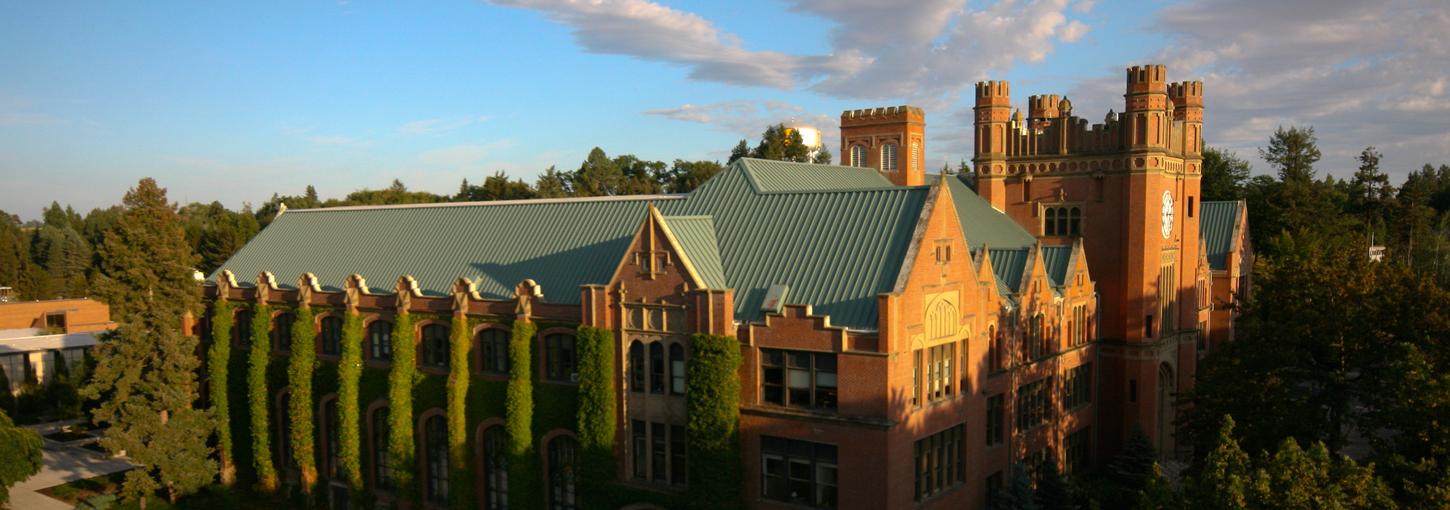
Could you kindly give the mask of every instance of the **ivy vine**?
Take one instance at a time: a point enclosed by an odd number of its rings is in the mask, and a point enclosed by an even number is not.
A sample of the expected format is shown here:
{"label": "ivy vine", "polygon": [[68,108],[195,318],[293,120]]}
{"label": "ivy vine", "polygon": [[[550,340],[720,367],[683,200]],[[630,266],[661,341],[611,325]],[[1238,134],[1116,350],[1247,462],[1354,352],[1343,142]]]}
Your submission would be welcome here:
{"label": "ivy vine", "polygon": [[346,315],[342,339],[341,354],[338,370],[338,385],[339,435],[342,476],[353,491],[361,491],[363,487],[360,453],[361,444],[359,398],[359,386],[363,368],[362,351],[363,336],[362,319],[355,311],[350,311]]}
{"label": "ivy vine", "polygon": [[472,342],[467,317],[460,313],[454,315],[451,321],[449,367],[447,394],[448,456],[450,464],[450,499],[453,508],[464,509],[472,507],[470,460],[467,447],[468,436],[466,407],[470,378],[469,362]]}
{"label": "ivy vine", "polygon": [[691,355],[688,360],[686,372],[688,383],[686,390],[688,454],[692,468],[688,473],[691,507],[705,509],[741,507],[739,491],[741,476],[739,439],[738,435],[740,386],[738,373],[742,360],[740,344],[734,337],[697,334],[691,337]]}
{"label": "ivy vine", "polygon": [[581,478],[583,492],[593,492],[614,478],[613,473],[615,465],[613,455],[616,428],[615,411],[614,340],[611,330],[580,325],[577,331],[576,340],[579,351],[579,390],[577,422],[578,439],[581,447]]}
{"label": "ivy vine", "polygon": [[303,306],[296,311],[292,324],[290,354],[287,374],[290,391],[288,405],[291,451],[292,459],[299,468],[302,491],[310,495],[317,481],[314,450],[313,374],[316,367],[315,339],[316,335],[314,312],[311,307]]}
{"label": "ivy vine", "polygon": [[211,343],[207,354],[210,395],[213,415],[217,422],[217,446],[221,469],[220,478],[223,485],[229,486],[234,483],[236,470],[233,460],[228,393],[228,369],[231,356],[231,336],[233,324],[232,306],[225,298],[218,298],[213,305],[211,320]]}
{"label": "ivy vine", "polygon": [[259,488],[263,493],[274,493],[278,485],[278,478],[271,459],[269,442],[268,395],[266,378],[270,354],[270,308],[264,304],[254,305],[251,323],[251,343],[249,355],[248,386],[254,468],[255,466]]}
{"label": "ivy vine", "polygon": [[[505,400],[505,428],[508,434],[509,450],[508,474],[512,485],[521,485],[537,475],[534,465],[532,438],[533,407],[532,360],[531,346],[536,327],[532,322],[521,320],[514,322],[508,346],[511,375],[507,385]],[[531,508],[538,505],[531,497],[534,491],[524,490],[510,490],[510,506],[514,508]]]}
{"label": "ivy vine", "polygon": [[388,440],[389,457],[393,465],[394,481],[400,500],[410,499],[414,490],[412,481],[415,469],[415,455],[413,413],[413,389],[418,377],[415,364],[416,353],[412,319],[406,311],[402,311],[397,315],[391,341],[393,359],[389,375],[389,404],[388,417],[390,434]]}

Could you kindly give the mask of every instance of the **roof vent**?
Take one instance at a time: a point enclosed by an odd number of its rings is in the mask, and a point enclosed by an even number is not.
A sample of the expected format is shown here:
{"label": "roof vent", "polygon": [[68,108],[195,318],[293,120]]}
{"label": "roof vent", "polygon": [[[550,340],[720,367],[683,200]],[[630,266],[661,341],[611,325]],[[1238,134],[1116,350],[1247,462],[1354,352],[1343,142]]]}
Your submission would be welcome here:
{"label": "roof vent", "polygon": [[761,311],[771,313],[780,313],[789,290],[789,286],[782,284],[773,284],[768,289],[761,306]]}

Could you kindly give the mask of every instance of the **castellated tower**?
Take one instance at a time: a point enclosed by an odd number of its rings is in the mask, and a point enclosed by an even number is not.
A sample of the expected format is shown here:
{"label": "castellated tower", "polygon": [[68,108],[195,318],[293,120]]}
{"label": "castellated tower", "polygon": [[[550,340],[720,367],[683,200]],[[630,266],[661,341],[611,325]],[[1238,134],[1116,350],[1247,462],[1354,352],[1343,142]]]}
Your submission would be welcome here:
{"label": "castellated tower", "polygon": [[923,110],[917,107],[904,105],[903,106],[850,110],[843,112],[840,119],[841,139],[841,165],[875,168],[898,186],[917,186],[925,184],[925,175],[923,166],[925,118]]}
{"label": "castellated tower", "polygon": [[1143,426],[1163,455],[1176,451],[1173,395],[1191,388],[1196,369],[1198,335],[1206,333],[1209,303],[1198,301],[1209,278],[1200,244],[1197,211],[1199,199],[1203,111],[1203,82],[1169,83],[1162,64],[1127,67],[1122,114],[1109,110],[1099,123],[1078,117],[1070,99],[1052,94],[1029,97],[1026,115],[1012,107],[1008,82],[985,81],[976,85],[973,161],[979,195],[1048,244],[1069,244],[1081,237],[1100,298],[1096,332],[1101,345],[1099,388],[1101,454],[1115,452],[1135,424]]}

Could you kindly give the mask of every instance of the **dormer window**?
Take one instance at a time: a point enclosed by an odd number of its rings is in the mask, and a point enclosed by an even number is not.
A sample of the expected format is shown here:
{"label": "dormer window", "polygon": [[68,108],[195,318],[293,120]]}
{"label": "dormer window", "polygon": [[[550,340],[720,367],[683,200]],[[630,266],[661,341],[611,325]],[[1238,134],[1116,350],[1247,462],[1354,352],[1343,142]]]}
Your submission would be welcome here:
{"label": "dormer window", "polygon": [[850,150],[850,158],[849,162],[851,166],[858,167],[866,167],[866,148],[862,145],[858,144],[852,146]]}
{"label": "dormer window", "polygon": [[881,152],[881,163],[880,167],[882,171],[897,171],[897,145],[890,143],[882,145]]}

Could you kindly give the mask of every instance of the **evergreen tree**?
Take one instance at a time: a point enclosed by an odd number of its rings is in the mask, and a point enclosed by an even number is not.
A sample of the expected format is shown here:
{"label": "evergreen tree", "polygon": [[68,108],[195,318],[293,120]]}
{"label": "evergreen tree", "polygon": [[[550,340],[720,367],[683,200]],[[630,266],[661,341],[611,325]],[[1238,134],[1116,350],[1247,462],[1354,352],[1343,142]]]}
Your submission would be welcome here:
{"label": "evergreen tree", "polygon": [[723,166],[713,161],[686,161],[677,159],[670,170],[666,190],[672,193],[687,193],[697,188],[712,177],[723,170]]}
{"label": "evergreen tree", "polygon": [[810,162],[811,158],[809,154],[810,148],[805,145],[798,130],[788,128],[781,124],[777,124],[768,127],[762,134],[761,142],[750,152],[749,157],[760,159],[800,162]]}
{"label": "evergreen tree", "polygon": [[1245,187],[1249,179],[1251,167],[1249,162],[1240,158],[1234,153],[1206,146],[1202,153],[1201,195],[1203,201],[1234,200],[1244,199]]}
{"label": "evergreen tree", "polygon": [[742,139],[738,143],[731,151],[731,155],[727,161],[727,165],[733,163],[741,158],[750,157],[750,149],[746,139]]}
{"label": "evergreen tree", "polygon": [[1388,176],[1380,170],[1381,154],[1373,147],[1366,147],[1358,157],[1359,167],[1349,185],[1349,205],[1351,214],[1357,214],[1371,232],[1376,234],[1375,239],[1383,239],[1382,229],[1393,189],[1389,182]]}
{"label": "evergreen tree", "polygon": [[1076,510],[1077,506],[1073,499],[1070,485],[1059,469],[1056,461],[1049,459],[1043,466],[1037,485],[1035,494],[1038,505],[1042,510]]}
{"label": "evergreen tree", "polygon": [[605,196],[619,194],[624,177],[620,169],[614,161],[608,158],[602,149],[595,147],[589,154],[578,170],[572,174],[572,187],[575,196]]}
{"label": "evergreen tree", "polygon": [[1242,450],[1233,435],[1234,423],[1233,419],[1226,415],[1219,433],[1217,444],[1207,456],[1199,468],[1197,477],[1191,482],[1192,496],[1196,508],[1206,510],[1247,510],[1247,493],[1253,482],[1253,476],[1248,455]]}
{"label": "evergreen tree", "polygon": [[193,277],[196,258],[186,243],[184,231],[174,205],[167,201],[165,189],[159,187],[153,179],[144,178],[123,197],[123,210],[114,228],[104,233],[104,242],[99,246],[100,260],[96,291],[110,307],[112,319],[119,323],[128,324],[142,332],[160,330],[180,331],[181,316],[199,301],[199,289]]}
{"label": "evergreen tree", "polygon": [[1154,474],[1154,467],[1157,461],[1157,453],[1145,431],[1139,426],[1135,425],[1123,447],[1115,458],[1109,463],[1107,476],[1116,486],[1131,493],[1147,488],[1150,481]]}
{"label": "evergreen tree", "polygon": [[[4,410],[0,410],[0,507],[8,502],[10,487],[38,473],[42,466],[42,439],[38,434],[28,429],[16,426]],[[7,385],[5,393],[9,394]]]}
{"label": "evergreen tree", "polygon": [[1012,465],[1007,487],[999,494],[995,510],[1039,510],[1036,496],[1032,488],[1032,482],[1023,464],[1019,462]]}
{"label": "evergreen tree", "polygon": [[537,198],[557,198],[569,196],[570,192],[568,186],[571,178],[568,174],[557,171],[555,167],[551,165],[538,178],[534,187]]}
{"label": "evergreen tree", "polygon": [[826,148],[823,146],[816,150],[816,152],[812,158],[811,162],[815,164],[829,165],[832,164],[832,153]]}
{"label": "evergreen tree", "polygon": [[1301,128],[1293,127],[1286,129],[1280,127],[1272,136],[1267,147],[1259,149],[1261,157],[1275,167],[1281,186],[1278,195],[1277,206],[1281,227],[1291,232],[1300,229],[1319,230],[1322,221],[1339,216],[1327,209],[1321,195],[1320,187],[1316,186],[1314,166],[1322,155],[1317,146],[1317,140],[1312,127]]}

